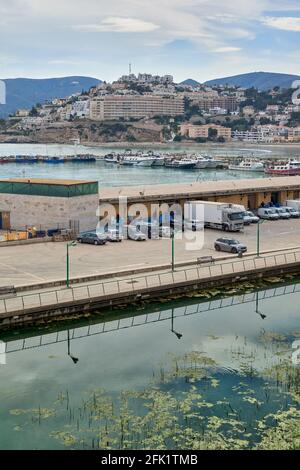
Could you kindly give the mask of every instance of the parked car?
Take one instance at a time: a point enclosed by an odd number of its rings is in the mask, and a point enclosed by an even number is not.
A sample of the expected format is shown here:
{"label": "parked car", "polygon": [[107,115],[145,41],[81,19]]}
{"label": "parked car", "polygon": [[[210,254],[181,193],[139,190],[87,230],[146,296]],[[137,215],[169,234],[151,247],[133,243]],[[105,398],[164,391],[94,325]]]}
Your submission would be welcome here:
{"label": "parked car", "polygon": [[278,214],[279,218],[282,219],[290,219],[291,217],[291,215],[282,208],[280,207],[281,208],[274,207],[276,208],[272,208],[273,212],[277,214]]}
{"label": "parked car", "polygon": [[270,208],[261,207],[263,208],[259,208],[257,213],[260,219],[271,220],[277,220],[279,219],[279,215],[276,213]]}
{"label": "parked car", "polygon": [[145,241],[147,240],[147,236],[143,233],[141,232],[137,226],[133,225],[124,225],[123,228],[123,233],[126,238],[127,236],[129,240],[138,241]]}
{"label": "parked car", "polygon": [[171,238],[173,231],[170,226],[161,226],[159,229],[159,236],[162,238]]}
{"label": "parked car", "polygon": [[195,219],[191,219],[193,220],[189,220],[185,221],[185,227],[183,227],[187,230],[196,231],[202,231],[204,228],[204,221],[202,221]]}
{"label": "parked car", "polygon": [[77,238],[77,241],[80,243],[92,244],[97,245],[104,245],[107,243],[107,239],[106,236],[101,235],[94,232],[88,232],[80,234]]}
{"label": "parked car", "polygon": [[251,218],[248,214],[248,211],[244,211],[243,213],[243,217],[244,225],[247,226],[251,224],[252,222]]}
{"label": "parked car", "polygon": [[140,231],[138,230],[129,230],[128,233],[128,237],[130,240],[137,241],[146,241],[147,239],[146,235]]}
{"label": "parked car", "polygon": [[246,211],[247,216],[248,220],[250,220],[251,223],[258,223],[259,221],[259,217],[258,217],[251,211]]}
{"label": "parked car", "polygon": [[122,242],[124,238],[122,234],[116,229],[110,229],[105,232],[105,235],[108,242]]}
{"label": "parked car", "polygon": [[283,206],[282,209],[289,213],[292,219],[293,218],[299,218],[300,216],[300,212],[291,207],[287,206]]}
{"label": "parked car", "polygon": [[215,250],[218,251],[223,251],[227,252],[234,253],[234,254],[247,252],[247,246],[241,243],[237,240],[228,238],[221,238],[216,240],[215,245]]}
{"label": "parked car", "polygon": [[[146,239],[159,239],[159,224],[154,222],[142,221],[140,221],[135,224],[134,225],[137,231],[143,233],[146,237]],[[133,224],[131,224],[132,228]]]}

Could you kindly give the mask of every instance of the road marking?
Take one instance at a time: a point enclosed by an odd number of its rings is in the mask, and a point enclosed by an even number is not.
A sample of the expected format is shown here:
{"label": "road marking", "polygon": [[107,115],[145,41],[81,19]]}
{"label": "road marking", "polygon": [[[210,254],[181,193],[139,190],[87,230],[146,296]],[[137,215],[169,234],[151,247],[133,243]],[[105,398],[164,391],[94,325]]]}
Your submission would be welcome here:
{"label": "road marking", "polygon": [[14,271],[19,274],[26,274],[24,275],[32,277],[38,280],[44,280],[46,279],[35,275],[31,273],[25,272],[27,271],[18,270],[18,269],[14,267],[1,262],[0,261],[0,265],[4,266],[5,267]]}

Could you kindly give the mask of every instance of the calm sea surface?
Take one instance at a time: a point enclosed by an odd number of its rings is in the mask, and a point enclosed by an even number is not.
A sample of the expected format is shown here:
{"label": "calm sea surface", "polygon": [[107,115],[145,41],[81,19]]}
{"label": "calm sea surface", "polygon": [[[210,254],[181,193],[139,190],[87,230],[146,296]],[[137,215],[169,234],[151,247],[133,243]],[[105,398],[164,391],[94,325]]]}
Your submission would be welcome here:
{"label": "calm sea surface", "polygon": [[[293,406],[299,409],[288,392],[294,386],[299,386],[299,366],[292,363],[293,342],[300,337],[299,305],[300,301],[300,284],[286,287],[270,288],[265,292],[236,296],[214,301],[215,292],[205,293],[209,300],[193,298],[111,312],[106,319],[92,317],[85,319],[78,325],[71,323],[50,328],[43,326],[32,331],[1,334],[2,346],[7,352],[1,356],[0,375],[0,449],[50,449],[107,447],[102,432],[108,432],[111,447],[137,447],[136,438],[145,446],[164,446],[155,441],[157,435],[173,431],[171,416],[177,418],[178,432],[182,439],[187,428],[203,433],[214,431],[216,440],[220,432],[225,436],[245,441],[245,445],[255,445],[261,441],[260,430],[261,422],[268,414],[286,410]],[[170,414],[156,428],[162,417],[151,417],[148,413],[153,404],[157,414],[160,408]],[[130,423],[126,439],[120,429],[120,419]],[[174,449],[170,435],[164,445]],[[297,385],[290,379],[296,370],[298,379]]]}
{"label": "calm sea surface", "polygon": [[[263,173],[244,172],[221,170],[182,170],[166,168],[152,168],[120,167],[100,161],[93,163],[70,163],[55,165],[42,163],[32,164],[1,164],[0,169],[0,178],[19,178],[26,177],[30,178],[91,179],[97,179],[102,187],[107,186],[118,186],[194,182],[204,180],[220,180],[242,178],[264,177]],[[190,147],[173,145],[161,147],[157,146],[149,147],[135,147],[135,149],[148,150],[152,148],[160,151],[173,153],[186,151],[193,152],[208,153],[215,156],[254,156],[258,158],[276,158],[280,157],[289,158],[294,158],[300,155],[300,147],[269,146],[242,146],[236,145]],[[17,155],[74,155],[74,146],[61,145],[23,144],[0,144],[0,156]],[[88,147],[78,146],[78,153],[92,153],[98,156],[102,156],[112,151],[122,151],[127,147]]]}

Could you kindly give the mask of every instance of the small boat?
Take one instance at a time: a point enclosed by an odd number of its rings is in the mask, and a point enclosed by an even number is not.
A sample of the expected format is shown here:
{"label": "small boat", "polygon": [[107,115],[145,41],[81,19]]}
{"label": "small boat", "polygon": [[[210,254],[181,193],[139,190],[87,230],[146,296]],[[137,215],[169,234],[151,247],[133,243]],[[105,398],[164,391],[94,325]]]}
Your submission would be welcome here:
{"label": "small boat", "polygon": [[236,164],[229,165],[229,170],[242,171],[259,172],[263,172],[264,170],[264,165],[263,163],[256,160],[248,159],[244,159],[246,160],[243,160],[239,163],[235,165]]}
{"label": "small boat", "polygon": [[17,155],[15,160],[17,164],[18,163],[23,163],[21,164],[28,163],[37,163],[38,161],[38,157],[36,156]]}
{"label": "small boat", "polygon": [[120,161],[121,165],[145,167],[151,167],[154,161],[154,157],[142,156],[124,156]]}
{"label": "small boat", "polygon": [[202,155],[198,155],[192,158],[195,160],[196,164],[195,168],[198,169],[216,169],[217,167],[222,165],[222,162],[218,160],[213,159],[213,157],[207,155],[203,156]]}
{"label": "small boat", "polygon": [[0,164],[13,163],[15,162],[15,158],[13,157],[0,157]]}
{"label": "small boat", "polygon": [[64,157],[46,157],[44,160],[45,163],[52,164],[58,164],[65,163],[65,161],[66,161]]}
{"label": "small boat", "polygon": [[268,167],[265,169],[265,173],[269,175],[288,176],[293,176],[300,175],[300,161],[293,160],[289,160],[289,162],[284,164],[279,164]]}
{"label": "small boat", "polygon": [[181,159],[175,159],[166,161],[165,166],[170,168],[183,169],[194,169],[196,166],[196,161],[192,159],[188,158],[183,158]]}
{"label": "small boat", "polygon": [[209,155],[205,155],[203,158],[207,161],[207,168],[210,169],[217,169],[219,167],[223,167],[223,162],[222,160],[218,160]]}
{"label": "small boat", "polygon": [[77,155],[79,156],[71,157],[70,160],[71,162],[76,163],[88,163],[95,162],[97,158],[91,155]]}
{"label": "small boat", "polygon": [[154,160],[152,166],[155,167],[161,167],[165,166],[165,158],[163,156],[159,155],[154,155]]}
{"label": "small boat", "polygon": [[118,163],[120,158],[119,155],[118,155],[114,153],[110,154],[109,154],[104,157],[104,161],[107,163]]}

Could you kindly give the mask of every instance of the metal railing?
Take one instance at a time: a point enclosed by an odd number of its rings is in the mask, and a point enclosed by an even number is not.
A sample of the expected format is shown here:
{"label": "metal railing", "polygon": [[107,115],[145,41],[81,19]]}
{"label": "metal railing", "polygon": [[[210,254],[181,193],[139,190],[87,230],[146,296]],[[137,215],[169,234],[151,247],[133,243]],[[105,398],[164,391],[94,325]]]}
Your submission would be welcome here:
{"label": "metal railing", "polygon": [[35,293],[29,293],[12,298],[0,299],[0,317],[11,312],[22,312],[31,309],[54,306],[85,301],[100,300],[113,295],[124,294],[138,293],[156,288],[174,286],[178,284],[197,282],[203,280],[209,280],[217,277],[235,274],[242,274],[246,272],[288,265],[300,264],[300,249],[295,251],[288,251],[280,253],[263,255],[260,257],[248,257],[231,259],[227,261],[217,262],[212,265],[197,265],[184,269],[142,275],[134,277],[122,278],[118,278],[111,280],[94,283],[75,286],[68,289],[58,289],[50,291],[43,291]]}
{"label": "metal railing", "polygon": [[18,339],[5,343],[5,353],[12,353],[23,350],[28,350],[46,347],[50,345],[64,343],[68,341],[68,337],[72,341],[114,332],[143,326],[155,323],[163,322],[178,318],[191,316],[221,309],[247,304],[264,301],[292,294],[300,293],[300,284],[292,284],[255,292],[209,300],[204,302],[186,305],[129,317],[100,322],[95,324],[89,324],[75,328],[52,332],[41,335]]}

